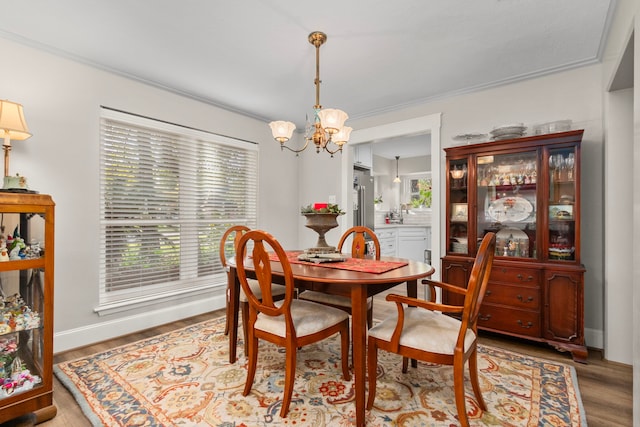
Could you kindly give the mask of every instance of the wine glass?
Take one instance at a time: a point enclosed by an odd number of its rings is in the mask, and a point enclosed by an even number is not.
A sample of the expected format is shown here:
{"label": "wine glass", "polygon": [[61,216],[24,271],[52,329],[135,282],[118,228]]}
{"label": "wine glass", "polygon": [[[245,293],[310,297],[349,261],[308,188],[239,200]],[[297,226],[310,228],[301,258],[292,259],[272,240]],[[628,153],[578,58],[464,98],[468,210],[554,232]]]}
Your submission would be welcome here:
{"label": "wine glass", "polygon": [[569,180],[573,180],[574,178],[574,172],[575,158],[573,153],[570,153],[567,158],[566,160],[567,174],[567,179]]}

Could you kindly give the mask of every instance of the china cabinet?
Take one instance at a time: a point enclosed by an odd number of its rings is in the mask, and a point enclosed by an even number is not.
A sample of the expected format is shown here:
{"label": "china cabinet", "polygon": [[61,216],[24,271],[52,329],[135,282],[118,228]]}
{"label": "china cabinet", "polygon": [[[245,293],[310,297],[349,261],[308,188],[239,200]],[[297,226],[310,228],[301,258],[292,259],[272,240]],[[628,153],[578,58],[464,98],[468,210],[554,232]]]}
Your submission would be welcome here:
{"label": "china cabinet", "polygon": [[0,216],[2,223],[4,244],[0,249],[0,312],[0,381],[0,423],[28,414],[33,414],[37,423],[55,416],[57,411],[53,403],[52,377],[53,363],[53,288],[54,266],[54,203],[49,195],[0,192]]}
{"label": "china cabinet", "polygon": [[[583,130],[563,132],[445,148],[447,165],[446,198],[446,253],[442,260],[442,275],[445,282],[465,286],[480,242],[487,231],[495,232],[497,237],[495,259],[479,316],[478,326],[482,329],[550,344],[559,350],[571,352],[575,361],[586,362],[587,352],[584,339],[584,269],[580,257],[580,148]],[[460,295],[443,293],[444,303],[461,304]]]}

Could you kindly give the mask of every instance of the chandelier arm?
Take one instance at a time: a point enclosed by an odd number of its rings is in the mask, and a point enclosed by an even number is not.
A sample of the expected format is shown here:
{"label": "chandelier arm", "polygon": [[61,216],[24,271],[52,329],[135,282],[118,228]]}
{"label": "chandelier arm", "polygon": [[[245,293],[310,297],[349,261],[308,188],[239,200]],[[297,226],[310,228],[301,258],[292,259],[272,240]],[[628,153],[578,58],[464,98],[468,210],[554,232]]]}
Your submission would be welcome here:
{"label": "chandelier arm", "polygon": [[297,154],[305,150],[307,147],[309,143],[309,139],[306,139],[305,137],[305,143],[303,147],[299,149],[294,149],[286,145],[282,144],[281,145],[281,150],[284,149],[286,149]]}
{"label": "chandelier arm", "polygon": [[[334,143],[330,140],[329,139],[324,147],[323,147],[325,151],[327,151],[333,158],[333,155],[337,153],[342,151],[342,146]],[[332,143],[338,147],[337,149],[333,150],[328,149],[329,143]]]}

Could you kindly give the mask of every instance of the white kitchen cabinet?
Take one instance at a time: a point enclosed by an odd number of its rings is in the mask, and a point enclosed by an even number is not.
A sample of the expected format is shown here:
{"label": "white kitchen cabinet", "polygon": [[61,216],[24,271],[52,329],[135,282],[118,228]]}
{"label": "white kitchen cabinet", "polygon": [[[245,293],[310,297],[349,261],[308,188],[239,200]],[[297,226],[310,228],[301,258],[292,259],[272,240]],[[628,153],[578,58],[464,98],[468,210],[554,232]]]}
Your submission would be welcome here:
{"label": "white kitchen cabinet", "polygon": [[381,252],[381,256],[397,257],[397,233],[398,233],[396,228],[384,228],[382,229],[376,229],[375,232],[378,238],[380,244]]}
{"label": "white kitchen cabinet", "polygon": [[425,261],[425,251],[431,248],[430,235],[430,227],[410,227],[404,226],[398,228],[398,232],[397,257],[420,261]]}
{"label": "white kitchen cabinet", "polygon": [[361,144],[354,145],[354,166],[356,166],[371,169],[373,164],[372,143],[365,143]]}

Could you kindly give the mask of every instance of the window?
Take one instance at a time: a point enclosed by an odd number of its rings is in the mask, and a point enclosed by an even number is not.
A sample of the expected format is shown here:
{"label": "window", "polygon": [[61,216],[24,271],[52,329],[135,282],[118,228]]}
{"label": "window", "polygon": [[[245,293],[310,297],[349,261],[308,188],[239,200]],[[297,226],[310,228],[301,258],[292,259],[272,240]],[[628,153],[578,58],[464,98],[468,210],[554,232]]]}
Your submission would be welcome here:
{"label": "window", "polygon": [[257,170],[258,150],[255,144],[103,108],[101,112],[100,143],[100,228],[100,306],[97,311],[105,310],[218,286],[226,285],[226,276],[219,260],[219,240],[230,225],[243,224],[255,229],[257,222]]}
{"label": "window", "polygon": [[418,174],[410,179],[405,179],[405,195],[408,195],[409,204],[412,208],[427,207],[427,208],[431,207],[432,201],[432,186],[431,173],[426,173],[422,174]]}

